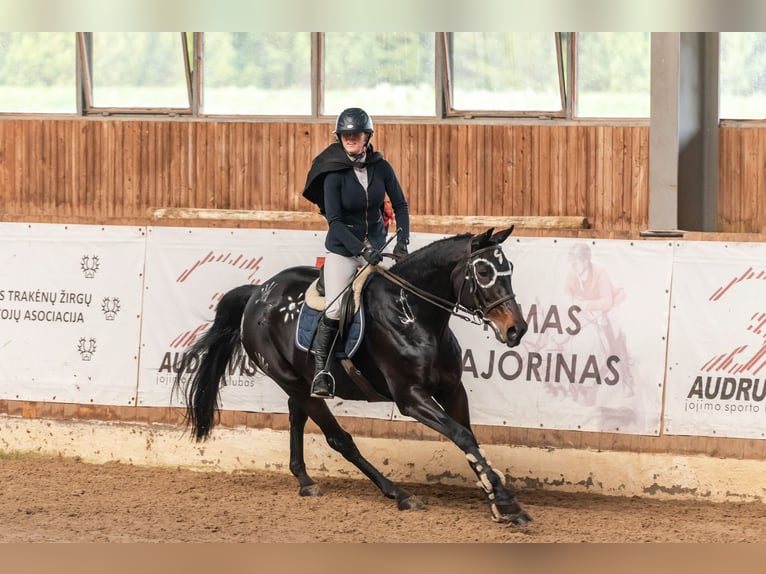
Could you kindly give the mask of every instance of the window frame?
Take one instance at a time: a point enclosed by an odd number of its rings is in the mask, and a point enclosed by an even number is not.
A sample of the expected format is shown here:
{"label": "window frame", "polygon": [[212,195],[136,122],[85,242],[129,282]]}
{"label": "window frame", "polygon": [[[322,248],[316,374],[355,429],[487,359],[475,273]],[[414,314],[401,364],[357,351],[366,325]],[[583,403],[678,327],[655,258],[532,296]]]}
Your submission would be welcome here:
{"label": "window frame", "polygon": [[65,117],[65,118],[78,117],[82,115],[79,95],[80,77],[78,52],[79,54],[79,47],[75,37],[75,45],[74,43],[76,65],[75,66],[75,75],[74,80],[70,86],[76,90],[76,94],[74,104],[74,111],[69,112],[53,111],[11,111],[0,109],[0,119],[19,117],[42,117],[46,118]]}
{"label": "window frame", "polygon": [[[434,121],[444,118],[441,104],[444,87],[441,73],[440,62],[441,51],[439,45],[439,32],[431,32],[434,36],[434,67],[433,71],[434,83],[434,96],[435,102],[433,114],[426,115],[410,114],[406,115],[388,114],[374,114],[376,118],[383,118],[396,121]],[[320,119],[335,119],[336,115],[327,113],[324,108],[325,98],[325,74],[326,68],[325,63],[326,57],[325,32],[317,32],[317,39],[312,49],[316,54],[316,58],[312,58],[312,65],[316,62],[316,68],[312,70],[312,78],[315,71],[318,80],[312,85],[316,96],[316,105],[312,110],[312,117]]]}
{"label": "window frame", "polygon": [[[94,32],[76,32],[77,40],[76,44],[78,55],[79,70],[81,75],[82,115],[140,115],[191,116],[196,115],[194,88],[198,88],[193,80],[188,47],[187,32],[178,32],[181,44],[181,55],[183,62],[189,105],[185,107],[127,107],[97,106],[93,104],[92,61],[92,41]],[[197,33],[193,33],[193,40],[195,64],[200,63],[197,59]]]}
{"label": "window frame", "polygon": [[[639,125],[643,123],[649,124],[650,116],[642,117],[614,116],[590,116],[580,115],[578,111],[579,85],[579,50],[578,52],[579,33],[570,33],[569,56],[571,64],[569,70],[571,77],[569,84],[571,93],[571,108],[568,112],[568,117],[574,121],[591,123],[598,122],[613,122],[623,124]],[[650,91],[649,95],[651,107],[651,38],[650,41]]]}
{"label": "window frame", "polygon": [[[731,117],[722,115],[720,110],[722,77],[723,73],[723,66],[721,62],[723,51],[723,35],[736,34],[742,32],[718,32],[717,72],[717,82],[718,88],[717,92],[718,102],[718,117],[720,126],[736,127],[744,125],[759,127],[766,125],[766,111],[762,117]],[[766,32],[757,31],[757,34],[766,34]]]}
{"label": "window frame", "polygon": [[204,83],[205,67],[204,49],[205,43],[205,32],[195,32],[195,67],[192,71],[192,82],[195,92],[192,99],[192,115],[199,118],[218,119],[224,120],[263,121],[282,120],[291,121],[313,119],[321,116],[316,113],[319,99],[318,92],[318,81],[319,75],[317,42],[323,41],[323,33],[310,32],[310,42],[311,46],[310,63],[311,68],[310,73],[310,114],[304,114],[297,113],[291,114],[245,114],[223,113],[218,112],[212,113],[204,111],[204,101],[205,87]]}
{"label": "window frame", "polygon": [[568,106],[565,85],[564,65],[562,45],[562,32],[553,32],[556,50],[559,87],[559,95],[561,107],[559,111],[543,110],[482,110],[456,109],[453,104],[454,79],[452,77],[452,66],[454,41],[453,36],[454,32],[440,32],[436,43],[441,45],[440,53],[436,58],[440,57],[443,71],[444,83],[441,87],[444,103],[443,117],[463,118],[468,119],[476,117],[499,118],[517,118],[568,119]]}

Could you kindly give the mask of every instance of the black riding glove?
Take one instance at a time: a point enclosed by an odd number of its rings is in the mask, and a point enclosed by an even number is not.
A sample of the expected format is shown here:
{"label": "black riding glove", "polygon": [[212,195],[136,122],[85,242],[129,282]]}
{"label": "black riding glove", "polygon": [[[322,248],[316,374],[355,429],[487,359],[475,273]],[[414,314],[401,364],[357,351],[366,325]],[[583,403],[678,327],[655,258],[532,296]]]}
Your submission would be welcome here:
{"label": "black riding glove", "polygon": [[382,255],[376,250],[371,247],[367,246],[363,250],[361,254],[364,259],[371,265],[375,265],[379,264],[382,260]]}
{"label": "black riding glove", "polygon": [[402,257],[408,254],[407,241],[399,239],[397,242],[393,250],[393,255],[394,259],[398,260]]}

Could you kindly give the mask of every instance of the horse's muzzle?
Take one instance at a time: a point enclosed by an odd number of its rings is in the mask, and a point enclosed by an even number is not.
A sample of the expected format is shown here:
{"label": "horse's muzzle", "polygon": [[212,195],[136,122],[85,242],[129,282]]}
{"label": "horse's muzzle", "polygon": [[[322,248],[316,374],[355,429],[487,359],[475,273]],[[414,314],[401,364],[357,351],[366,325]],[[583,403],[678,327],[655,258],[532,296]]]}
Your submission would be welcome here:
{"label": "horse's muzzle", "polygon": [[528,328],[528,327],[525,321],[521,321],[507,328],[505,335],[506,337],[505,344],[509,347],[514,347],[520,344],[521,341]]}
{"label": "horse's muzzle", "polygon": [[491,312],[488,317],[490,325],[493,329],[498,340],[509,347],[513,347],[518,346],[528,329],[528,325],[520,314],[512,313],[497,313]]}

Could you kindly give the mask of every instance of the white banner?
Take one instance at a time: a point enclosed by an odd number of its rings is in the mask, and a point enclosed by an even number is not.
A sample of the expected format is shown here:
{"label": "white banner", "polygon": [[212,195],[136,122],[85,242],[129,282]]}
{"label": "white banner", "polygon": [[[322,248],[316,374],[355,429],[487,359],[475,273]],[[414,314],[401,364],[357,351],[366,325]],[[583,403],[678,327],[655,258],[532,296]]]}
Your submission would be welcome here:
{"label": "white banner", "polygon": [[142,280],[145,246],[145,228],[1,223],[0,228],[0,386],[0,397],[6,399],[87,404],[134,405],[136,396]]}
{"label": "white banner", "polygon": [[[181,406],[181,397],[171,397],[171,388],[184,350],[212,322],[218,301],[227,291],[244,284],[260,284],[287,267],[317,264],[317,259],[325,256],[324,232],[304,231],[281,231],[265,229],[208,229],[150,228],[148,235],[139,388],[139,406]],[[274,382],[255,369],[249,359],[231,367],[227,383],[221,392],[221,404],[224,409],[264,412],[287,413],[287,396]],[[338,414],[391,418],[391,405],[375,405],[336,400],[333,409]]]}
{"label": "white banner", "polygon": [[[171,389],[183,352],[212,322],[218,301],[229,290],[244,284],[259,284],[284,267],[314,263],[305,259],[304,249],[295,249],[294,236],[270,230],[190,229],[156,227],[149,229],[146,265],[146,286],[144,296],[141,361],[139,381],[139,405],[148,406],[182,405],[180,397],[171,397]],[[274,412],[286,412],[286,397],[277,386],[261,373],[246,358],[232,368],[228,383],[221,392],[222,406],[229,409]]]}
{"label": "white banner", "polygon": [[665,432],[669,434],[761,438],[766,436],[766,305],[763,295],[766,276],[766,245],[759,243],[680,242],[677,246],[673,274],[672,313],[670,322],[665,417]]}
{"label": "white banner", "polygon": [[511,237],[503,248],[514,265],[513,284],[530,329],[519,346],[511,350],[495,340],[493,332],[464,322],[452,322],[464,351],[464,379],[471,402],[472,422],[491,425],[659,435],[669,301],[673,248],[666,242]]}
{"label": "white banner", "polygon": [[[288,266],[315,264],[324,254],[324,232],[258,229],[148,228],[3,224],[0,257],[3,271],[0,286],[0,397],[13,399],[152,406],[180,405],[180,398],[172,399],[170,393],[182,352],[212,321],[218,300],[228,290],[246,283],[259,284]],[[513,350],[499,344],[489,330],[454,318],[451,323],[463,348],[464,379],[469,395],[473,424],[652,434],[659,432],[673,247],[665,242],[510,237],[503,248],[515,266],[514,285],[530,329],[521,345]],[[275,383],[255,371],[248,360],[231,367],[231,376],[221,395],[224,409],[264,412],[287,412],[287,398]],[[335,414],[387,419],[403,418],[393,404],[330,400]],[[411,251],[444,236],[433,234],[413,234]]]}

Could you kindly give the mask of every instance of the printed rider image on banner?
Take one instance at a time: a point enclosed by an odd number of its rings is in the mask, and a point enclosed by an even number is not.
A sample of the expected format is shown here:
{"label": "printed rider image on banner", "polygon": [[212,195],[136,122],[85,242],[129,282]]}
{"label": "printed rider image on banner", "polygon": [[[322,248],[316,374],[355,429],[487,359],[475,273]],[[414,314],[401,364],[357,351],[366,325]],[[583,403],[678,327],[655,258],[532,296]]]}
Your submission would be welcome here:
{"label": "printed rider image on banner", "polygon": [[[606,267],[594,261],[590,246],[585,243],[576,243],[570,250],[568,260],[569,268],[564,284],[565,293],[580,310],[578,315],[581,326],[581,330],[578,336],[581,340],[580,345],[591,350],[591,355],[596,357],[599,365],[599,372],[607,374],[603,381],[608,384],[618,376],[625,396],[631,396],[635,393],[633,377],[631,375],[626,337],[614,310],[626,299],[625,289],[614,284]],[[599,404],[601,408],[601,415],[614,420],[616,425],[626,416],[632,416],[633,412],[625,409],[615,408],[604,402],[603,397],[596,397],[597,387],[592,385],[586,386],[570,386],[579,400],[591,404]]]}

